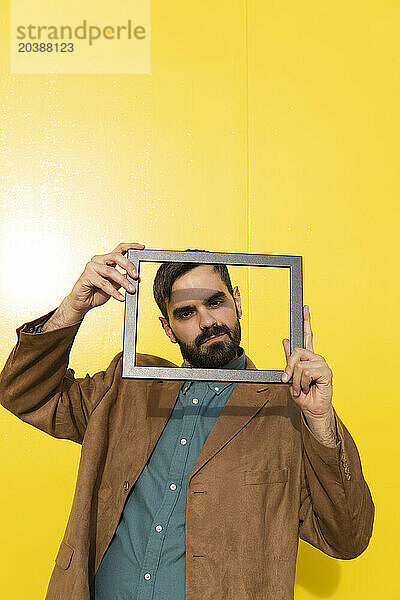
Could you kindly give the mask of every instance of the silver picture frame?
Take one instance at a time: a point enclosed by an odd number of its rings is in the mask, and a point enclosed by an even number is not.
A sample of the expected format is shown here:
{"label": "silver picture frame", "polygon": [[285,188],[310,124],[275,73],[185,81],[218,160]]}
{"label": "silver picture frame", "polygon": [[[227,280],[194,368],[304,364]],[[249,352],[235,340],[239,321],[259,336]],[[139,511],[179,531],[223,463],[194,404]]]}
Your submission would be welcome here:
{"label": "silver picture frame", "polygon": [[[212,252],[196,252],[173,250],[155,250],[147,249],[141,250],[129,249],[126,257],[134,264],[139,275],[141,263],[148,262],[162,263],[167,262],[187,262],[199,264],[224,264],[228,267],[233,265],[238,266],[277,267],[290,269],[290,352],[296,347],[303,347],[303,301],[302,256],[263,254]],[[131,294],[126,291],[125,301],[123,347],[122,378],[130,378],[164,380],[191,380],[227,382],[282,383],[281,377],[284,370],[234,369],[210,369],[186,367],[136,366],[137,327],[140,286],[137,280],[133,279],[127,273],[127,279],[136,286],[136,292]]]}

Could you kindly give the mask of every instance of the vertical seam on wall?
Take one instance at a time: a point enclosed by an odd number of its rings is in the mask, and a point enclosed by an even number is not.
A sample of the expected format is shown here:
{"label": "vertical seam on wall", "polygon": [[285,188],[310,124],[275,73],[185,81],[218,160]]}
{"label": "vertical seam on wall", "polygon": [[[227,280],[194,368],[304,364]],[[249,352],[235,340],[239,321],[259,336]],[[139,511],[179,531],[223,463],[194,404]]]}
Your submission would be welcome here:
{"label": "vertical seam on wall", "polygon": [[[248,74],[248,0],[244,0],[244,11],[245,29],[244,33],[245,45],[245,125],[245,151],[246,173],[246,197],[247,219],[248,254],[251,253],[251,222],[250,199],[250,175],[249,152],[249,97]],[[250,326],[251,310],[251,304],[250,300],[251,292],[251,274],[250,267],[248,267],[248,330],[247,334],[248,344],[248,352],[251,356],[251,341],[250,334],[251,330]]]}

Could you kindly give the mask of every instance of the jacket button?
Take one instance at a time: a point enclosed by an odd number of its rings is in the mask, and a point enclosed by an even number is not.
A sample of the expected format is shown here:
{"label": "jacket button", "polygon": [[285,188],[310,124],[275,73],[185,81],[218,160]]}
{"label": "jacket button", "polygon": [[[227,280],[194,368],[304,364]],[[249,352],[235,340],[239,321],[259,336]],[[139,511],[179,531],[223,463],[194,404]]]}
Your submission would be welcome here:
{"label": "jacket button", "polygon": [[124,487],[123,485],[125,491],[127,491],[129,488],[129,481],[125,481],[124,483]]}

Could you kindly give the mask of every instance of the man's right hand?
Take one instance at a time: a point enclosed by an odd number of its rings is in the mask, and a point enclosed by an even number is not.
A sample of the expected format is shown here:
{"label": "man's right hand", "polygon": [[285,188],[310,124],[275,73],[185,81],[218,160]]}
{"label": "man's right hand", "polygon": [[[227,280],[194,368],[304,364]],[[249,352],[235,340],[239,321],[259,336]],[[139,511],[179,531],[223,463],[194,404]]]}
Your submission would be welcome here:
{"label": "man's right hand", "polygon": [[112,252],[102,255],[96,255],[87,263],[83,272],[75,284],[71,292],[62,302],[58,308],[50,318],[43,326],[43,331],[46,331],[74,324],[82,320],[88,311],[107,302],[111,296],[122,302],[125,298],[118,290],[122,287],[130,293],[135,293],[135,288],[128,280],[125,274],[120,273],[117,269],[117,265],[133,278],[140,280],[133,263],[124,256],[129,249],[145,249],[145,244],[133,242],[131,243],[120,243]]}
{"label": "man's right hand", "polygon": [[133,278],[138,278],[138,275],[132,262],[124,256],[129,249],[144,249],[145,245],[137,242],[131,243],[120,243],[112,252],[102,255],[94,255],[86,265],[84,271],[75,284],[70,294],[70,301],[71,307],[78,313],[84,314],[90,310],[107,302],[111,296],[120,301],[124,301],[124,296],[118,290],[122,287],[131,293],[135,293],[135,288],[128,280],[124,274],[122,274],[117,270],[116,265],[120,266],[124,270]]}

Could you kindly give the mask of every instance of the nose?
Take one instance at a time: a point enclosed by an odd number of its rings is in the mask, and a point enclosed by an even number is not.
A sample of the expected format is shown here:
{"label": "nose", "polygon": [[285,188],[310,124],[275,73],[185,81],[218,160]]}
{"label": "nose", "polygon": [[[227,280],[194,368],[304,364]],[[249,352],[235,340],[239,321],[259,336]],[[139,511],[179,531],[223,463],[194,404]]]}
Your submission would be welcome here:
{"label": "nose", "polygon": [[200,311],[199,324],[199,325],[202,330],[207,329],[211,327],[216,324],[216,320],[214,315],[208,310],[204,309]]}

